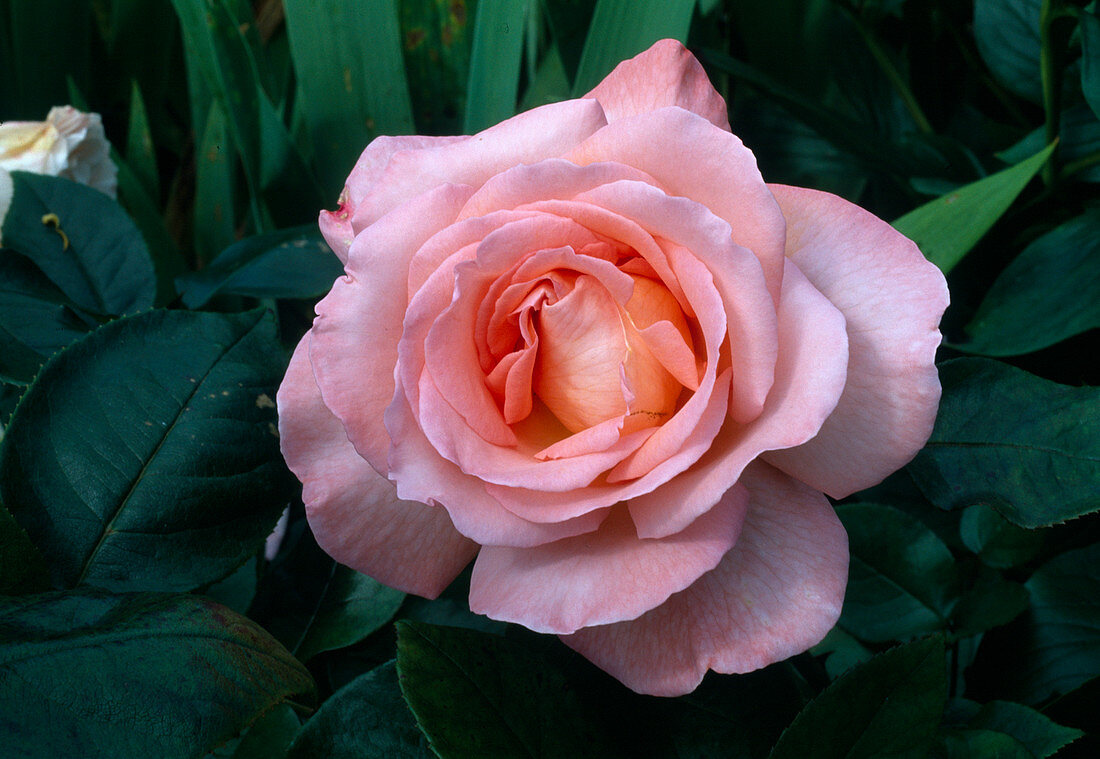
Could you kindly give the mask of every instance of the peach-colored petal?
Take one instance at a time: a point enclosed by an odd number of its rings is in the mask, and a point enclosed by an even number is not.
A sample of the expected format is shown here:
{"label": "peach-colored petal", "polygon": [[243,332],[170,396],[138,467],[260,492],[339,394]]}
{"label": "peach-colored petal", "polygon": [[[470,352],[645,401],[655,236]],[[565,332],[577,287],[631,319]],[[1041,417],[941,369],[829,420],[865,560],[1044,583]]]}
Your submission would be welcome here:
{"label": "peach-colored petal", "polygon": [[846,534],[829,503],[822,494],[762,463],[754,463],[741,478],[751,497],[740,538],[715,569],[637,620],[584,628],[561,639],[568,645],[638,693],[668,696],[681,695],[695,689],[708,669],[723,673],[745,673],[802,652],[822,639],[839,617],[847,578],[848,554]]}
{"label": "peach-colored petal", "polygon": [[398,499],[394,487],[355,452],[338,419],[324,406],[308,358],[309,332],[297,346],[277,396],[281,449],[288,465],[303,483],[303,497],[309,522],[320,546],[338,561],[402,591],[435,598],[476,554],[478,546],[457,533],[443,508]]}
{"label": "peach-colored petal", "polygon": [[746,466],[763,452],[797,445],[813,437],[835,407],[844,386],[847,362],[847,341],[843,316],[811,285],[792,262],[788,262],[779,312],[779,343],[781,347],[774,384],[761,415],[749,425],[726,424],[713,440],[708,450],[693,467],[654,490],[630,500],[629,508],[641,535],[664,535],[678,530],[737,480]]}
{"label": "peach-colored petal", "polygon": [[950,298],[943,275],[925,259],[914,244],[880,219],[839,197],[809,189],[773,186],[788,222],[788,255],[817,288],[843,313],[847,322],[850,355],[847,384],[836,409],[814,439],[795,449],[767,454],[766,461],[836,498],[872,486],[908,462],[928,439],[937,412],[940,389],[934,358],[941,336],[937,326]]}
{"label": "peach-colored petal", "polygon": [[399,151],[413,151],[437,147],[470,138],[464,136],[380,136],[371,142],[363,151],[349,175],[339,199],[337,211],[320,211],[319,226],[323,236],[342,262],[347,263],[348,250],[355,236],[351,220],[357,207],[365,195],[372,190],[393,154]]}
{"label": "peach-colored petal", "polygon": [[394,369],[406,306],[404,294],[408,262],[427,238],[451,221],[471,192],[470,188],[446,184],[402,206],[359,234],[351,249],[347,268],[349,276],[337,280],[329,294],[316,305],[318,315],[312,331],[311,360],[327,406],[344,423],[351,441],[379,472],[385,472],[389,439],[380,420],[394,393]]}
{"label": "peach-colored petal", "polygon": [[406,399],[398,388],[398,395],[386,410],[385,425],[393,440],[389,456],[389,476],[396,484],[399,497],[424,503],[440,504],[446,509],[458,531],[482,545],[532,546],[594,531],[606,517],[608,510],[592,510],[574,519],[550,524],[537,524],[521,518],[506,509],[486,491],[485,483],[476,477],[467,474],[450,461],[444,459],[430,443],[418,426]]}
{"label": "peach-colored petal", "polygon": [[487,547],[482,549],[471,577],[470,609],[495,619],[519,623],[535,631],[568,634],[583,627],[633,619],[664,602],[673,593],[688,587],[702,574],[714,568],[738,538],[745,515],[747,496],[743,489],[736,488],[680,534],[654,540],[639,539],[625,510],[615,509],[597,532],[526,549]]}
{"label": "peach-colored petal", "polygon": [[678,108],[664,108],[642,115],[623,118],[598,131],[565,156],[567,160],[583,165],[604,161],[614,161],[634,167],[653,177],[669,195],[685,197],[703,205],[730,225],[734,243],[752,251],[762,265],[768,290],[777,304],[781,284],[785,234],[785,223],[778,204],[764,183],[753,155],[736,136],[715,126],[702,117]]}
{"label": "peach-colored petal", "polygon": [[352,217],[353,229],[360,231],[396,206],[437,185],[447,183],[463,184],[479,187],[492,177],[514,166],[562,156],[606,124],[602,108],[596,101],[580,99],[555,103],[527,111],[468,138],[435,148],[397,152],[392,155],[375,185],[356,208]]}
{"label": "peach-colored petal", "polygon": [[690,52],[676,40],[667,39],[659,41],[644,52],[619,64],[604,80],[584,97],[597,99],[603,107],[609,123],[628,116],[647,113],[661,107],[676,106],[694,112],[728,132],[730,128],[725,101],[712,86],[703,68]]}

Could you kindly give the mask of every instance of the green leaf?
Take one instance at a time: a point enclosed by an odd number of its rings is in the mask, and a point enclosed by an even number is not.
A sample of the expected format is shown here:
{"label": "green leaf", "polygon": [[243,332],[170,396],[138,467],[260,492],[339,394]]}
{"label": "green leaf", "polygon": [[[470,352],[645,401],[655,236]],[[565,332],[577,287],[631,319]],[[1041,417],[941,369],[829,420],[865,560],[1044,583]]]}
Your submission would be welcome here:
{"label": "green leaf", "polygon": [[190,273],[177,279],[177,288],[186,306],[193,309],[200,308],[217,294],[230,294],[261,298],[311,298],[330,291],[335,279],[343,274],[343,267],[314,225],[294,228],[252,237],[240,241],[226,249],[207,267],[200,272]]}
{"label": "green leaf", "polygon": [[127,135],[126,160],[147,194],[154,198],[160,198],[159,177],[157,169],[155,150],[142,94],[137,82],[133,80],[131,88],[130,115]]}
{"label": "green leaf", "polygon": [[1037,554],[1043,542],[1043,533],[1024,529],[1008,521],[989,505],[976,504],[963,510],[960,522],[960,535],[965,546],[978,555],[982,562],[988,566],[1001,569],[1017,566],[1026,562]]}
{"label": "green leaf", "polygon": [[1042,0],[974,0],[974,33],[979,53],[1001,84],[1014,93],[1034,103],[1042,102],[1042,85],[1040,73],[1040,9]]}
{"label": "green leaf", "polygon": [[958,509],[981,503],[990,506],[1014,523],[1029,528],[1051,525],[1100,509],[1100,493],[1095,486],[1100,479],[1100,388],[1079,388],[1059,385],[998,362],[980,359],[959,359],[940,364],[940,378],[944,389],[936,424],[928,443],[907,469],[926,497],[942,509]]}
{"label": "green leaf", "polygon": [[1047,347],[1069,337],[1100,326],[1100,211],[1092,210],[1065,223],[1030,243],[999,276],[986,295],[973,319],[966,329],[972,339],[955,347],[968,352],[994,356],[1019,355]]}
{"label": "green leaf", "polygon": [[574,96],[584,95],[594,87],[621,62],[643,52],[660,39],[671,38],[685,43],[695,5],[695,0],[597,0],[579,63],[573,89]]}
{"label": "green leaf", "polygon": [[407,134],[414,131],[411,105],[405,74],[396,1],[389,0],[286,0],[284,4],[287,27],[302,108],[320,176],[326,196],[335,199],[356,159],[370,140],[378,134]]}
{"label": "green leaf", "polygon": [[1046,162],[1056,147],[1052,144],[1029,158],[1013,166],[960,188],[913,210],[893,222],[893,226],[916,243],[927,258],[947,274],[961,260],[1008,209],[1019,194]]}
{"label": "green leaf", "polygon": [[[1060,171],[1078,180],[1093,183],[1100,182],[1100,166],[1097,161],[1100,156],[1100,121],[1086,103],[1078,103],[1060,112],[1058,155]],[[1042,149],[1046,140],[1046,126],[1040,126],[1009,148],[997,154],[998,159],[1011,164],[1020,162]]]}
{"label": "green leaf", "polygon": [[1025,611],[1029,603],[1029,596],[1025,587],[1017,582],[1006,580],[993,570],[983,567],[975,578],[970,579],[966,589],[952,613],[952,632],[955,637],[964,637],[978,634],[1008,623]]}
{"label": "green leaf", "polygon": [[1037,570],[1026,584],[1031,597],[1031,609],[1023,618],[1023,633],[1018,628],[1011,637],[1010,646],[1001,661],[1011,661],[1013,665],[998,672],[1004,678],[1003,691],[1026,703],[1037,704],[1054,695],[1069,693],[1100,674],[1100,544],[1061,554]]}
{"label": "green leaf", "polygon": [[[1081,731],[1059,725],[1041,713],[1021,704],[1004,701],[993,701],[982,706],[965,701],[967,716],[965,727],[970,731],[979,731],[989,736],[1003,736],[1009,738],[1015,750],[1022,750],[1021,756],[1027,759],[1044,759],[1055,754],[1062,748],[1083,735]],[[978,754],[997,758],[998,754]]]}
{"label": "green leaf", "polygon": [[518,96],[524,37],[524,17],[529,12],[536,12],[529,0],[478,0],[471,54],[464,123],[464,133],[474,134],[514,115]]}
{"label": "green leaf", "polygon": [[270,710],[247,728],[241,736],[222,745],[207,755],[207,759],[284,759],[290,744],[298,734],[302,726],[294,708],[284,702]]}
{"label": "green leaf", "polygon": [[223,607],[198,597],[147,593],[112,595],[91,589],[0,600],[0,666],[6,675],[0,679],[0,728],[7,757],[78,756],[118,756],[193,757],[207,752],[240,732],[274,706],[301,697],[310,698],[314,687],[309,673],[259,626]]}
{"label": "green leaf", "polygon": [[848,533],[851,556],[848,586],[840,622],[841,627],[863,640],[874,641],[902,640],[943,629],[958,590],[958,578],[953,557],[945,544],[929,529],[916,519],[891,507],[875,504],[859,503],[839,506],[837,512]]}
{"label": "green leaf", "polygon": [[90,318],[81,315],[73,303],[28,259],[12,251],[3,251],[0,255],[0,346],[0,376],[9,381],[24,384],[30,382],[49,356],[83,335],[96,325]]}
{"label": "green leaf", "polygon": [[988,730],[966,729],[951,729],[939,737],[939,753],[934,755],[943,759],[1034,759],[1034,755],[1029,752],[1024,745],[1007,734]]}
{"label": "green leaf", "polygon": [[26,533],[16,522],[8,510],[0,502],[0,596],[10,596],[43,591],[49,589],[48,571],[41,555],[35,547]]}
{"label": "green leaf", "polygon": [[1078,18],[1082,49],[1081,87],[1089,106],[1096,117],[1100,119],[1100,17],[1093,11],[1082,10]]}
{"label": "green leaf", "polygon": [[[312,759],[317,756],[332,759],[359,759],[363,757],[385,757],[389,759],[431,759],[435,757],[402,696],[395,664],[391,661],[359,677],[330,697],[305,725],[288,752],[287,759]],[[460,711],[464,704],[453,705]]]}
{"label": "green leaf", "polygon": [[153,267],[141,234],[118,204],[99,191],[66,179],[20,172],[12,172],[14,189],[12,202],[0,232],[4,246],[28,256],[76,305],[95,313],[109,316],[131,313],[148,308],[153,304],[156,284]]}
{"label": "green leaf", "polygon": [[195,247],[199,262],[207,263],[235,241],[234,172],[236,165],[235,156],[229,138],[224,110],[219,102],[211,101],[196,159],[196,192],[194,208]]}
{"label": "green leaf", "polygon": [[873,653],[856,638],[839,626],[835,626],[822,641],[809,650],[813,655],[826,657],[824,663],[827,674],[831,679],[835,679],[855,666],[872,659]]}
{"label": "green leaf", "polygon": [[204,313],[153,311],[110,323],[69,347],[49,362],[21,400],[0,447],[0,496],[46,557],[57,587],[93,584],[116,590],[187,590],[222,578],[258,550],[292,492],[293,481],[278,453],[273,396],[285,365],[272,320],[260,311],[230,316]]}
{"label": "green leaf", "polygon": [[417,721],[440,757],[539,756],[605,757],[614,753],[597,723],[589,716],[577,688],[564,676],[563,670],[518,644],[495,636],[457,628],[436,627],[405,621],[397,622],[398,638],[397,670],[403,694]]}
{"label": "green leaf", "polygon": [[797,716],[772,750],[769,759],[806,759],[854,759],[888,757],[923,759],[939,723],[947,695],[946,662],[942,638],[934,637],[898,646],[855,668],[832,683]]}
{"label": "green leaf", "polygon": [[472,35],[469,2],[443,2],[439,0],[400,0],[401,33],[406,73],[417,133],[432,135],[461,134],[469,67]]}

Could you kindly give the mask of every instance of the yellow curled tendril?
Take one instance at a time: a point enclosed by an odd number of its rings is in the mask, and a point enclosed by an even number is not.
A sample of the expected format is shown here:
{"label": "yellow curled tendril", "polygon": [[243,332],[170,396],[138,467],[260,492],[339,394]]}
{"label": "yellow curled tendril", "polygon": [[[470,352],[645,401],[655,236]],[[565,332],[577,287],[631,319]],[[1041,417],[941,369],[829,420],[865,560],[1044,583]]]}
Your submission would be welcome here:
{"label": "yellow curled tendril", "polygon": [[69,246],[69,241],[66,234],[60,227],[60,220],[57,214],[53,213],[50,213],[42,216],[41,221],[42,224],[53,228],[60,236],[63,242],[63,250],[67,250]]}

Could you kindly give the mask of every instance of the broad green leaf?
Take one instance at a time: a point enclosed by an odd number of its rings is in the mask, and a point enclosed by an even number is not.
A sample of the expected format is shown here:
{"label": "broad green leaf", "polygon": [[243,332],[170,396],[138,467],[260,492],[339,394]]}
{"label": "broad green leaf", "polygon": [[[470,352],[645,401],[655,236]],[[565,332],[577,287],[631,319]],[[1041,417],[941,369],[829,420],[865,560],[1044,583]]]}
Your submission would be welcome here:
{"label": "broad green leaf", "polygon": [[1100,326],[1100,211],[1092,210],[1065,223],[1030,243],[999,276],[986,295],[973,319],[966,328],[971,340],[955,346],[968,352],[994,356],[1019,355],[1044,348],[1072,336]]}
{"label": "broad green leaf", "polygon": [[285,365],[272,320],[260,311],[229,316],[205,313],[153,311],[109,323],[52,358],[22,398],[0,447],[0,497],[47,558],[55,586],[97,585],[116,590],[187,590],[222,578],[258,550],[292,492],[292,479],[279,456],[273,397]]}
{"label": "broad green leaf", "polygon": [[294,708],[284,702],[264,714],[244,731],[243,735],[220,746],[207,755],[207,759],[284,759],[291,743],[301,730],[301,722]]}
{"label": "broad green leaf", "polygon": [[96,325],[95,321],[80,314],[73,303],[27,258],[8,250],[0,252],[0,347],[0,376],[9,381],[24,384],[30,382],[47,359],[54,353],[86,333]]}
{"label": "broad green leaf", "polygon": [[125,159],[147,194],[153,198],[159,198],[160,192],[159,177],[157,168],[155,150],[142,93],[136,81],[131,86],[130,111]]}
{"label": "broad green leaf", "polygon": [[207,597],[242,614],[247,612],[255,596],[259,579],[258,558],[254,555],[238,568],[223,579],[202,588],[196,591]]}
{"label": "broad green leaf", "polygon": [[0,727],[7,757],[115,756],[198,757],[239,733],[273,707],[291,700],[311,698],[314,686],[307,670],[255,623],[219,605],[194,596],[145,593],[111,595],[93,588],[0,600],[0,670]]}
{"label": "broad green leaf", "polygon": [[404,594],[350,568],[336,563],[319,548],[303,522],[283,540],[293,546],[277,559],[262,584],[249,616],[256,619],[301,660],[306,661],[319,653],[355,644],[382,627],[394,617],[405,598]]}
{"label": "broad green leaf", "polygon": [[1050,382],[999,362],[980,359],[959,359],[940,364],[940,377],[944,390],[934,430],[928,443],[907,469],[924,494],[941,509],[957,509],[979,504],[989,505],[1015,524],[1030,528],[1055,524],[1100,509],[1100,491],[1095,487],[1100,478],[1100,388],[1076,388]]}
{"label": "broad green leaf", "polygon": [[960,533],[963,543],[988,566],[1001,569],[1017,566],[1033,558],[1038,552],[1043,542],[1043,533],[1022,528],[1008,521],[989,505],[977,504],[964,509],[960,522]]}
{"label": "broad green leaf", "polygon": [[464,133],[474,134],[514,115],[518,96],[524,37],[525,15],[538,11],[529,0],[478,0],[471,54],[464,123]]}
{"label": "broad green leaf", "polygon": [[199,272],[191,273],[177,279],[177,287],[186,306],[193,309],[200,308],[217,294],[231,294],[262,298],[308,298],[326,293],[332,286],[335,279],[343,274],[343,267],[314,226],[294,228],[248,238],[228,247],[208,266]]}
{"label": "broad green leaf", "polygon": [[969,579],[967,586],[952,613],[952,632],[955,637],[964,637],[978,634],[1008,623],[1025,611],[1029,603],[1029,596],[1025,587],[1019,583],[1004,579],[998,572],[982,567],[974,578]]}
{"label": "broad green leaf", "polygon": [[462,629],[438,627],[403,621],[397,623],[398,637],[397,671],[403,694],[419,725],[440,757],[506,756],[537,757],[541,756],[604,757],[615,754],[596,721],[587,712],[579,691],[558,667],[519,644],[496,636]]}
{"label": "broad green leaf", "polygon": [[[1059,119],[1059,136],[1058,151],[1059,171],[1071,175],[1073,179],[1093,183],[1100,182],[1100,167],[1096,159],[1100,149],[1100,121],[1087,104],[1077,103],[1061,112]],[[1011,165],[1024,160],[1042,149],[1045,143],[1045,126],[1040,126],[1009,148],[997,154],[999,159]]]}
{"label": "broad green leaf", "polygon": [[[330,697],[304,726],[290,748],[286,759],[313,759],[320,756],[329,759],[359,759],[363,757],[385,757],[389,759],[431,759],[435,757],[402,696],[395,664],[391,661],[359,677]],[[454,706],[456,712],[461,712],[466,705],[458,701]]]}
{"label": "broad green leaf", "polygon": [[949,550],[930,529],[909,515],[890,507],[876,504],[859,503],[840,506],[837,512],[848,533],[851,556],[848,587],[839,625],[859,638],[869,641],[903,640],[945,628],[948,614],[958,591],[958,578],[954,560]]}
{"label": "broad green leaf", "polygon": [[411,106],[405,74],[396,0],[285,0],[287,27],[304,115],[325,195],[335,200],[356,159],[371,139],[378,134],[406,134],[414,131]]}
{"label": "broad green leaf", "polygon": [[834,759],[855,759],[888,757],[923,759],[939,723],[947,696],[946,663],[942,639],[934,637],[898,646],[855,668],[832,683],[798,715],[773,748],[769,759]]}
{"label": "broad green leaf", "polygon": [[933,755],[940,759],[1035,759],[1033,754],[1021,743],[1011,736],[1001,732],[966,728],[960,729],[946,730],[938,739],[939,752]]}
{"label": "broad green leaf", "polygon": [[237,164],[229,137],[224,109],[219,101],[211,101],[196,159],[196,193],[194,207],[194,223],[195,249],[199,261],[207,263],[235,241],[234,172]]}
{"label": "broad green leaf", "polygon": [[573,88],[574,96],[582,96],[594,87],[621,62],[643,52],[659,39],[672,38],[685,43],[695,5],[695,0],[598,0],[589,27]]}
{"label": "broad green leaf", "polygon": [[153,267],[141,234],[118,204],[99,191],[66,179],[13,171],[14,194],[0,234],[5,246],[26,255],[78,306],[96,314],[117,315],[143,310],[153,305],[156,284]]}
{"label": "broad green leaf", "polygon": [[964,741],[981,746],[1004,746],[1007,754],[984,753],[970,754],[956,754],[961,758],[971,756],[980,757],[1020,756],[1026,759],[1044,759],[1057,753],[1060,749],[1083,735],[1081,731],[1059,725],[1041,713],[1021,704],[1005,701],[995,701],[982,705],[972,702],[959,700],[952,703],[951,711],[955,712],[954,719],[963,718],[958,725],[968,733],[976,733],[985,737],[969,736]]}
{"label": "broad green leaf", "polygon": [[1040,72],[1040,9],[1042,0],[974,0],[974,35],[980,55],[1001,84],[1014,93],[1035,103],[1042,101],[1042,86]]}
{"label": "broad green leaf", "polygon": [[861,664],[872,658],[873,654],[866,646],[840,626],[835,626],[825,637],[822,641],[809,650],[813,655],[825,657],[825,669],[831,679],[835,679],[856,665]]}
{"label": "broad green leaf", "polygon": [[8,510],[0,502],[0,596],[10,596],[43,591],[49,589],[48,572],[41,555],[35,547],[26,533],[15,521]]}
{"label": "broad green leaf", "polygon": [[1026,584],[1031,597],[1030,611],[1021,619],[1021,627],[1012,626],[1014,633],[1000,661],[1012,661],[1012,667],[997,670],[1003,679],[1003,692],[1025,703],[1038,704],[1054,695],[1069,693],[1100,674],[1100,544],[1061,554],[1037,570]]}
{"label": "broad green leaf", "polygon": [[1082,10],[1079,16],[1080,31],[1082,50],[1081,88],[1092,111],[1096,117],[1100,119],[1100,17],[1094,12]]}
{"label": "broad green leaf", "polygon": [[927,258],[947,273],[961,260],[1008,209],[1019,194],[1046,162],[1055,148],[1052,144],[1029,158],[1013,166],[960,188],[913,210],[893,222],[893,226],[916,243]]}

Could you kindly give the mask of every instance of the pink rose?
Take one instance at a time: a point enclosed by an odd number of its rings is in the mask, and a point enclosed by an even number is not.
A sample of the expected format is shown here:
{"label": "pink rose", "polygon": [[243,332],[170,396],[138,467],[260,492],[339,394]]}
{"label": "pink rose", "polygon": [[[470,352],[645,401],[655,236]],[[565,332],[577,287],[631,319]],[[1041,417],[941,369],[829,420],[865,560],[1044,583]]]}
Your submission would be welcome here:
{"label": "pink rose", "polygon": [[940,390],[933,358],[941,338],[937,326],[948,299],[944,279],[911,242],[874,216],[831,194],[763,183],[752,154],[730,131],[724,103],[689,52],[667,39],[619,67],[585,98],[536,108],[471,137],[382,137],[369,144],[347,181],[338,212],[321,214],[320,226],[347,270],[317,307],[317,319],[295,352],[278,397],[283,453],[302,483],[309,521],[322,547],[337,560],[405,591],[434,598],[475,556],[469,605],[476,612],[552,634],[636,691],[670,696],[691,691],[707,671],[747,672],[802,651],[819,641],[839,617],[847,575],[847,538],[828,500],[874,485],[909,460],[931,433]]}

